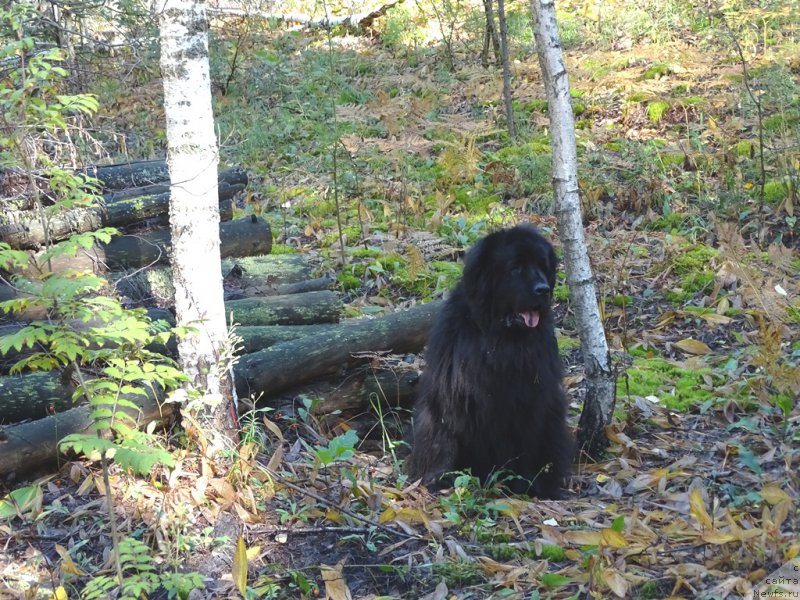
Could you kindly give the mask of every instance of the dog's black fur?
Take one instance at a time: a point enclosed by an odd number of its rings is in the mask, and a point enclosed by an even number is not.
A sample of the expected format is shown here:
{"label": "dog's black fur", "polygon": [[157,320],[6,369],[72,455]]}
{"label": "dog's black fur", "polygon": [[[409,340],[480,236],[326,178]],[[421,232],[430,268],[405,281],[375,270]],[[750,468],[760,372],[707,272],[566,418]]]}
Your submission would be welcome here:
{"label": "dog's black fur", "polygon": [[484,482],[495,470],[508,469],[518,476],[507,484],[512,491],[547,498],[558,498],[574,455],[574,443],[565,423],[566,400],[562,385],[562,368],[555,337],[551,303],[556,274],[556,257],[552,245],[530,225],[522,225],[488,235],[477,243],[466,255],[463,277],[440,312],[432,330],[425,355],[427,366],[423,374],[415,410],[413,451],[409,459],[409,476],[431,486],[447,485],[441,476],[451,471],[468,469]]}

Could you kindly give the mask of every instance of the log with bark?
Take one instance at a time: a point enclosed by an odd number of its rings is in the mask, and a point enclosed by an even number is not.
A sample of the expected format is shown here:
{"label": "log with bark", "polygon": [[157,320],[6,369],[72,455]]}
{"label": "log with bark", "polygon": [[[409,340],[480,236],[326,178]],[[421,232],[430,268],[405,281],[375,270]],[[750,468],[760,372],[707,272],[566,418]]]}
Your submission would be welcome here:
{"label": "log with bark", "polygon": [[415,352],[423,347],[440,302],[432,302],[403,311],[372,319],[361,319],[313,336],[304,337],[278,344],[264,350],[245,355],[234,368],[238,395],[242,397],[277,394],[289,388],[336,372],[340,369],[359,361],[352,355],[366,351],[390,351],[396,353]]}
{"label": "log with bark", "polygon": [[[170,194],[168,185],[153,185],[105,195],[101,202],[88,206],[74,208],[47,216],[47,232],[39,215],[33,211],[25,211],[5,214],[3,218],[4,223],[0,224],[0,239],[17,249],[39,248],[48,241],[58,241],[69,238],[73,234],[91,231],[104,227],[121,227],[168,213],[169,209]],[[246,181],[240,182],[240,169],[230,169],[220,173],[220,185],[219,189],[220,211],[223,216],[228,218],[232,210],[230,199],[237,193],[245,189]],[[231,180],[226,182],[225,176]]]}
{"label": "log with bark", "polygon": [[[108,244],[104,244],[96,253],[96,258],[99,264],[104,265],[110,270],[118,271],[127,268],[136,268],[167,261],[170,238],[169,231],[156,231],[137,235],[126,235],[113,238]],[[223,258],[240,257],[270,253],[272,245],[272,235],[268,223],[260,218],[249,217],[241,219],[220,223],[221,254]]]}
{"label": "log with bark", "polygon": [[[303,278],[312,270],[301,255],[270,255],[261,257],[247,257],[223,261],[222,269],[226,290],[226,299],[232,299],[255,296],[285,295],[330,289],[336,283],[331,277]],[[167,266],[158,266],[146,269],[138,269],[130,273],[114,273],[109,276],[114,283],[118,292],[136,302],[146,302],[153,301],[160,305],[169,305],[173,302],[174,294],[171,268]]]}
{"label": "log with bark", "polygon": [[[57,371],[50,371],[0,377],[0,425],[15,423],[28,419],[38,419],[54,413],[62,412],[72,407],[72,394],[75,389],[74,384]],[[0,448],[5,449],[0,442]]]}
{"label": "log with bark", "polygon": [[403,2],[403,0],[393,0],[371,11],[349,15],[315,18],[308,15],[297,13],[271,13],[246,9],[230,8],[211,8],[207,11],[212,15],[227,16],[258,17],[266,20],[289,23],[299,23],[310,29],[321,28],[329,28],[340,27],[355,32],[366,30],[370,28],[375,20],[383,16],[392,8]]}
{"label": "log with bark", "polygon": [[[233,317],[233,322],[244,324],[236,329],[243,342],[243,353],[261,350],[275,344],[323,332],[330,327],[335,327],[341,315],[342,303],[337,295],[330,291],[317,291],[284,296],[274,296],[241,300],[232,300],[225,303],[226,314]],[[15,417],[7,422],[15,422],[24,418],[36,418],[43,414],[39,407],[50,405],[59,394],[52,395],[48,391],[50,387],[20,379],[0,377],[0,424],[8,416],[3,399],[5,394],[18,396],[22,405],[28,407],[18,414],[16,409],[10,409]],[[0,355],[0,373],[7,373],[16,362],[33,354],[28,348],[18,351],[12,348],[4,355]],[[152,309],[147,312],[153,320],[163,320],[173,327],[176,319],[168,309]],[[171,337],[166,346],[153,344],[147,350],[175,357],[177,346]],[[0,336],[14,333],[27,324],[20,322],[0,327]],[[99,323],[74,321],[70,327],[79,331],[87,331]],[[89,348],[97,347],[89,341]]]}
{"label": "log with bark", "polygon": [[[112,202],[139,196],[147,196],[169,192],[169,178],[168,173],[166,178],[157,183],[121,188],[105,188],[111,190],[103,194],[103,198],[108,202]],[[247,174],[240,166],[226,169],[221,169],[218,173],[218,193],[221,199],[231,197],[246,187],[249,181]],[[155,163],[164,161],[151,161]]]}
{"label": "log with bark", "polygon": [[[272,397],[286,390],[335,373],[342,367],[360,361],[352,355],[361,352],[391,351],[396,353],[419,352],[423,347],[439,302],[434,302],[382,317],[358,319],[347,323],[274,328],[264,327],[242,328],[256,331],[263,339],[279,330],[286,330],[282,336],[275,335],[273,346],[244,356],[234,368],[239,393],[243,396],[252,393]],[[37,417],[54,407],[58,409],[68,406],[74,387],[68,382],[58,385],[60,375],[25,374],[0,378],[0,390],[17,390],[0,394],[0,415],[13,408],[16,419]],[[12,395],[18,393],[23,400],[15,402]],[[163,311],[153,316],[167,317],[168,313]],[[299,335],[288,340],[284,338]]]}
{"label": "log with bark", "polygon": [[338,295],[331,291],[317,291],[297,294],[259,298],[248,298],[225,302],[225,310],[232,322],[242,325],[304,325],[320,323],[337,323],[341,314],[342,304]]}
{"label": "log with bark", "polygon": [[[154,264],[167,262],[170,237],[168,231],[158,230],[135,235],[125,235],[113,238],[109,244],[103,244],[88,250],[81,250],[74,256],[60,256],[52,259],[44,268],[55,273],[60,273],[67,270],[99,273],[139,268]],[[238,258],[261,254],[269,254],[272,246],[272,235],[268,223],[262,219],[253,217],[220,223],[221,255],[225,258]],[[18,274],[35,279],[39,276],[35,268],[30,271],[20,270]],[[37,262],[41,253],[32,253],[33,262]]]}
{"label": "log with bark", "polygon": [[362,367],[352,370],[344,381],[333,381],[327,380],[292,391],[291,397],[316,397],[322,400],[312,408],[311,414],[321,419],[329,415],[347,419],[357,413],[382,408],[392,410],[400,408],[409,409],[413,406],[420,374],[416,368],[406,368],[402,369]]}
{"label": "log with bark", "polygon": [[[0,477],[4,478],[24,470],[24,476],[29,476],[33,470],[52,464],[59,458],[58,442],[68,434],[77,433],[89,433],[93,431],[89,405],[83,405],[34,421],[0,428]],[[138,421],[144,426],[154,421],[165,423],[171,414],[173,405],[169,404],[159,405],[155,398],[136,395],[126,398],[135,403],[142,411]]]}
{"label": "log with bark", "polygon": [[[170,181],[169,171],[165,160],[148,160],[134,161],[109,165],[97,165],[88,167],[79,171],[99,180],[103,191],[122,190],[162,183]],[[229,169],[220,170],[220,179],[230,184],[247,183],[247,173],[240,167],[233,167]]]}
{"label": "log with bark", "polygon": [[[111,201],[91,206],[75,208],[48,216],[46,233],[42,221],[31,211],[15,215],[13,221],[0,226],[0,239],[16,249],[38,248],[45,244],[48,238],[52,241],[61,241],[77,233],[83,233],[105,227],[121,227],[165,214],[169,209],[170,193],[166,192],[132,197],[126,199]],[[231,211],[230,198],[220,197],[220,214],[227,216]],[[235,193],[245,188],[240,185],[226,187],[226,193]]]}

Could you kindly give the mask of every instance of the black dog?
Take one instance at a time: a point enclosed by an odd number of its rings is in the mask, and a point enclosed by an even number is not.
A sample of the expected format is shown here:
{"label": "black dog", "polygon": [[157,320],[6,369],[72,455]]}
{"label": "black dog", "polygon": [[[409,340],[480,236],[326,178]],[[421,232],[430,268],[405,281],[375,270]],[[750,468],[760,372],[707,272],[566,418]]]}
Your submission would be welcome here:
{"label": "black dog", "polygon": [[518,476],[507,484],[512,491],[547,498],[557,498],[574,456],[574,443],[565,423],[566,401],[562,385],[562,368],[557,346],[551,309],[551,297],[556,275],[556,257],[552,245],[530,225],[522,225],[483,237],[467,254],[462,279],[442,309],[431,332],[425,356],[427,362],[415,411],[414,443],[409,462],[409,476],[431,486],[442,485],[441,476],[453,470],[469,469],[484,482],[495,470],[508,469]]}

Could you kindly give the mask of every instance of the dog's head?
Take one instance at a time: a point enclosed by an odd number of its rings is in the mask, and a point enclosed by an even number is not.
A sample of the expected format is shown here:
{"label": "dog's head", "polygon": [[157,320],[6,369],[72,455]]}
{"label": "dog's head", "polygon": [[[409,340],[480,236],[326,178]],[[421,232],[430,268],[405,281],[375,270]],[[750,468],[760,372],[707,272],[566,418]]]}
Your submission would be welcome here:
{"label": "dog's head", "polygon": [[502,327],[518,330],[535,330],[549,316],[553,290],[556,278],[556,256],[552,246],[532,225],[521,225],[493,233],[478,242],[466,255],[462,286],[474,318],[484,327],[495,328]]}

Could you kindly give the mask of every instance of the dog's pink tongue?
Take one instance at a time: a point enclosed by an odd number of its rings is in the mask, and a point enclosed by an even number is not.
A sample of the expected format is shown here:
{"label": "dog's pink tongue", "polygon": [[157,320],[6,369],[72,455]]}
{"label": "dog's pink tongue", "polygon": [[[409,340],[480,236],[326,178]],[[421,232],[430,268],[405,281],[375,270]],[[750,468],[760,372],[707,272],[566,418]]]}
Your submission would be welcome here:
{"label": "dog's pink tongue", "polygon": [[520,314],[526,326],[530,328],[534,328],[538,326],[539,322],[540,316],[538,311],[531,311],[527,312],[520,313]]}

